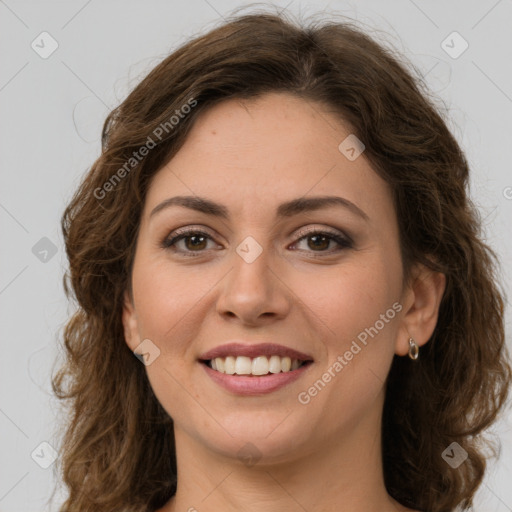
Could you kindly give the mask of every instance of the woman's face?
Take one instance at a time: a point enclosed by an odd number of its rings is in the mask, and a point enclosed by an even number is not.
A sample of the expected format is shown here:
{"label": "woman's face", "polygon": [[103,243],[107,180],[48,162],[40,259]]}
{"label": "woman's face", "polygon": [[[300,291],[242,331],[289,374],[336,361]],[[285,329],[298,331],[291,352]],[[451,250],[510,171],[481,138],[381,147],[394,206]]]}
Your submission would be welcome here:
{"label": "woman's face", "polygon": [[[182,149],[153,178],[143,210],[132,275],[133,305],[127,301],[123,315],[127,342],[132,350],[148,353],[146,371],[159,402],[174,420],[175,434],[220,455],[263,457],[268,461],[289,460],[296,455],[329,448],[338,439],[352,439],[361,428],[369,431],[379,424],[384,395],[384,384],[394,353],[405,354],[408,338],[404,323],[409,298],[402,289],[402,271],[397,222],[389,187],[372,169],[350,135],[350,129],[317,104],[282,93],[273,93],[251,101],[228,100],[199,117]],[[307,364],[286,373],[295,356]],[[204,361],[218,354],[215,371]],[[339,197],[324,203],[314,198]]]}

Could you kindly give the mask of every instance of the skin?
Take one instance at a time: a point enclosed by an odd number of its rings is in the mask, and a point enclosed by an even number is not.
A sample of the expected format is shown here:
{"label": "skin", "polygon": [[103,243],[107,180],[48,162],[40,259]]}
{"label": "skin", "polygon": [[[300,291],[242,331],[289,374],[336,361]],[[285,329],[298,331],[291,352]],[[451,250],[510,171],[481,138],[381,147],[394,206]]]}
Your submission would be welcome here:
{"label": "skin", "polygon": [[[132,274],[133,297],[126,293],[123,317],[126,342],[132,351],[145,339],[150,339],[161,353],[145,370],[158,400],[174,420],[178,470],[178,493],[159,511],[340,511],[408,511],[387,494],[383,478],[380,429],[384,399],[384,385],[394,354],[407,357],[410,335],[421,348],[433,334],[446,278],[417,265],[412,282],[403,284],[398,227],[389,186],[373,171],[363,154],[351,162],[337,147],[350,133],[350,128],[321,106],[285,93],[272,93],[251,101],[228,100],[201,114],[178,154],[154,176],[145,201]],[[206,351],[235,338],[251,343],[273,342],[310,354],[315,361],[299,379],[272,393],[250,397],[233,395],[213,382],[197,358]],[[350,347],[357,335],[372,325],[397,302],[403,307],[306,405],[298,402],[298,394],[309,389]],[[274,216],[278,205],[290,199],[331,194],[348,199],[366,213],[368,221],[340,205],[278,219]],[[225,205],[231,215],[227,221],[174,204],[150,217],[151,211],[164,200],[177,195],[197,195]],[[173,248],[162,248],[161,243],[177,229],[188,226],[207,232],[207,241],[184,239]],[[318,243],[302,230],[328,230],[352,236],[353,247],[340,247],[334,240]],[[248,235],[262,247],[262,253],[249,264],[235,250]],[[242,447],[255,453],[253,463],[245,463],[237,454]]]}

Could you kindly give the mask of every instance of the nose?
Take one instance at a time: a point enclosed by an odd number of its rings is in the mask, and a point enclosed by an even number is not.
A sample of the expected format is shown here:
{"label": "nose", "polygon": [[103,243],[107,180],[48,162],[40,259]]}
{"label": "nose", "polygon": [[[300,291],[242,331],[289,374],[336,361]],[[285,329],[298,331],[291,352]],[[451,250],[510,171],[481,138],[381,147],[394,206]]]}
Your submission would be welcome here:
{"label": "nose", "polygon": [[253,262],[246,261],[238,254],[233,255],[233,267],[224,280],[217,303],[217,312],[226,318],[237,319],[242,324],[255,326],[264,324],[284,318],[288,313],[290,309],[292,295],[289,288],[279,274],[279,270],[270,266],[276,263],[269,260],[268,249],[265,249]]}

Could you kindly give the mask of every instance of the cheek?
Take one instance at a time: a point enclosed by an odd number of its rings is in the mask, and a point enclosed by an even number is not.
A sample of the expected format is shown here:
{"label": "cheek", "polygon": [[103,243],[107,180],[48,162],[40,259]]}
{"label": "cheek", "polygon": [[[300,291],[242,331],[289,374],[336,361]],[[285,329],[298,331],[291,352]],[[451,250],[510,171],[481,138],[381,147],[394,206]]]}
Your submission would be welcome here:
{"label": "cheek", "polygon": [[[348,411],[362,415],[363,409],[373,402],[382,390],[393,358],[400,306],[399,302],[400,276],[395,267],[390,267],[391,262],[376,253],[370,258],[355,260],[324,279],[309,281],[309,292],[310,296],[308,304],[316,317],[325,351],[325,358],[308,385],[315,387],[303,390],[320,409],[325,402],[330,404],[333,420]],[[305,297],[308,290],[304,288],[300,295]]]}
{"label": "cheek", "polygon": [[[330,348],[340,350],[362,331],[378,322],[381,314],[385,314],[399,298],[398,275],[389,267],[387,262],[377,256],[360,263],[356,258],[333,271],[333,268],[309,275],[296,275],[293,279],[292,287],[296,295],[307,307],[308,314],[316,319],[319,331],[324,336]],[[395,317],[394,310],[389,316]],[[387,321],[386,326],[391,325]]]}
{"label": "cheek", "polygon": [[[190,267],[179,270],[173,268],[165,259],[158,261],[153,261],[142,254],[140,260],[134,265],[133,280],[134,299],[136,303],[137,317],[140,335],[157,341],[164,345],[165,350],[174,350],[179,348],[182,336],[175,336],[178,332],[182,333],[193,326],[190,320],[201,301],[215,283],[215,279],[206,273],[202,273],[201,278]],[[172,347],[166,340],[175,339]]]}
{"label": "cheek", "polygon": [[[310,295],[308,304],[313,312],[317,324],[322,330],[322,343],[325,349],[325,358],[302,389],[301,402],[313,417],[324,417],[324,429],[335,431],[348,421],[355,421],[371,410],[375,400],[382,399],[383,388],[393,358],[398,314],[400,309],[397,274],[390,270],[387,262],[375,256],[369,265],[349,265],[324,280],[311,280],[317,284],[309,290]],[[307,288],[303,288],[300,296],[306,296]]]}
{"label": "cheek", "polygon": [[140,253],[140,259],[136,260],[133,271],[133,287],[137,313],[137,322],[141,339],[149,339],[159,348],[159,355],[146,369],[148,379],[155,395],[160,404],[176,422],[186,424],[189,420],[187,416],[191,411],[197,413],[199,398],[190,385],[190,362],[194,356],[194,341],[199,335],[200,325],[196,318],[201,307],[201,301],[216,281],[203,273],[201,280],[190,268],[180,271],[175,269],[165,260],[156,261]]}

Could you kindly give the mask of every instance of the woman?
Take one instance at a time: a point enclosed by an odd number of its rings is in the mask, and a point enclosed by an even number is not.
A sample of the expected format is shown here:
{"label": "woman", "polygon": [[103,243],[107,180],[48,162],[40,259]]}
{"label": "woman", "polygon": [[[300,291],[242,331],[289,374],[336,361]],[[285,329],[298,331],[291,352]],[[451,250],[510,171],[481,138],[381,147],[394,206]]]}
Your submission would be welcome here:
{"label": "woman", "polygon": [[396,56],[349,23],[331,23],[303,28],[281,15],[257,14],[237,17],[178,49],[155,68],[108,117],[103,131],[103,150],[63,215],[63,228],[70,268],[67,290],[75,293],[79,308],[65,328],[66,365],[53,379],[55,394],[70,401],[72,412],[62,447],[62,471],[70,496],[61,510],[200,511],[444,511],[469,507],[485,472],[486,458],[481,433],[495,420],[506,399],[511,374],[504,343],[503,298],[497,285],[495,255],[479,237],[479,218],[467,195],[468,167],[464,154],[423,90]]}

